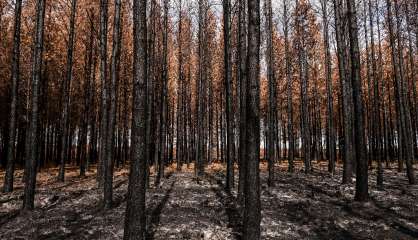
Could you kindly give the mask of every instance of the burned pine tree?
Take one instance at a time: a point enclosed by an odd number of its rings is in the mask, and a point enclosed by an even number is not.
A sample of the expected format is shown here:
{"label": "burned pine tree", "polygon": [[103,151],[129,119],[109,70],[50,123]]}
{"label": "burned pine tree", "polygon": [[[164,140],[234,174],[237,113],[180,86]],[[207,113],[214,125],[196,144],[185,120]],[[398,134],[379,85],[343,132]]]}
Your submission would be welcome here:
{"label": "burned pine tree", "polygon": [[29,211],[34,209],[34,201],[36,181],[38,158],[37,152],[39,141],[38,143],[39,105],[39,90],[41,77],[44,37],[45,8],[46,0],[38,0],[36,3],[36,19],[35,36],[33,58],[33,62],[31,78],[32,78],[31,85],[32,89],[31,102],[31,112],[28,132],[25,145],[25,154],[26,158],[25,165],[25,172],[24,183],[25,181],[23,204],[23,210]]}
{"label": "burned pine tree", "polygon": [[259,0],[248,0],[248,24],[247,43],[248,43],[246,64],[247,68],[246,101],[246,150],[247,154],[245,179],[244,194],[244,204],[243,239],[253,240],[260,239],[261,204],[260,199],[260,178],[259,173],[260,151],[260,111],[259,107],[260,99],[260,48],[260,5]]}
{"label": "burned pine tree", "polygon": [[15,149],[16,135],[17,111],[19,97],[18,95],[18,91],[20,79],[20,60],[21,24],[22,0],[17,0],[15,4],[14,28],[13,43],[12,71],[12,77],[11,100],[10,106],[9,127],[9,139],[7,153],[7,162],[5,178],[3,192],[12,192],[13,190],[14,171],[15,169],[16,153]]}
{"label": "burned pine tree", "polygon": [[71,7],[71,11],[68,43],[67,54],[67,59],[66,76],[63,82],[62,87],[62,97],[61,104],[62,102],[61,123],[61,134],[62,132],[61,141],[61,153],[60,157],[61,161],[59,173],[58,177],[59,181],[64,181],[65,173],[65,165],[68,160],[68,149],[71,149],[71,143],[68,142],[69,118],[70,91],[71,81],[73,77],[73,52],[74,48],[75,26],[75,18],[76,12],[77,0],[72,0]]}
{"label": "burned pine tree", "polygon": [[229,190],[234,187],[234,175],[233,144],[233,124],[232,101],[232,73],[231,50],[230,27],[231,23],[230,14],[230,0],[223,0],[223,26],[224,48],[224,69],[225,91],[225,97],[226,103],[225,107],[226,125],[226,160],[227,164],[226,183],[226,189]]}
{"label": "burned pine tree", "polygon": [[147,76],[146,71],[147,67],[146,63],[147,55],[147,27],[146,18],[147,0],[135,0],[133,5],[134,13],[133,15],[134,19],[133,29],[134,37],[134,52],[133,65],[134,71],[133,78],[133,104],[132,127],[132,156],[129,180],[126,212],[125,216],[124,239],[145,239],[146,229],[145,194],[146,196],[146,171],[147,165],[146,154],[147,150],[146,139],[146,124],[147,118],[146,114],[147,98]]}
{"label": "burned pine tree", "polygon": [[274,71],[274,62],[273,39],[273,26],[272,13],[273,9],[271,0],[266,0],[266,10],[265,8],[266,16],[266,26],[267,42],[266,57],[267,67],[268,89],[268,96],[267,131],[267,150],[268,170],[269,174],[268,183],[269,186],[273,185],[274,179],[274,165],[276,161],[276,155],[277,157],[276,149],[277,135],[276,137],[277,127],[277,83]]}
{"label": "burned pine tree", "polygon": [[360,56],[358,38],[358,34],[357,15],[355,3],[353,0],[347,0],[347,11],[349,35],[350,49],[351,71],[352,92],[353,98],[354,127],[355,131],[354,138],[355,142],[356,166],[357,166],[356,173],[356,190],[355,199],[359,201],[367,201],[369,197],[368,190],[368,172],[365,141],[364,130],[363,110],[362,87],[362,81],[360,73]]}

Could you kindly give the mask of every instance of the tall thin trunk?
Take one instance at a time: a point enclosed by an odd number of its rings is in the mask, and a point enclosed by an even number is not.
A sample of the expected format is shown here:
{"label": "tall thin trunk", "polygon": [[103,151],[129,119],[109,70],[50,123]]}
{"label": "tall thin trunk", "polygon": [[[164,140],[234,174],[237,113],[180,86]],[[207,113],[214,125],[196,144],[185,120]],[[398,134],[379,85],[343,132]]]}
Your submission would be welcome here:
{"label": "tall thin trunk", "polygon": [[[385,102],[385,98],[382,98],[381,105],[382,106],[378,106],[378,108],[382,108],[382,115],[383,123],[382,127],[383,131],[383,140],[384,144],[383,145],[384,151],[382,160],[385,160],[387,165],[389,161],[390,146],[389,139],[390,139],[389,120],[387,116],[389,115],[388,112],[388,108],[386,103]],[[378,51],[378,67],[379,65],[378,72],[378,77],[382,82],[381,86],[381,90],[382,96],[386,96],[386,85],[383,81],[383,58],[382,49],[381,38],[380,25],[379,21],[377,21]],[[378,2],[376,2],[375,11],[377,14],[378,10]],[[383,184],[383,180],[382,178],[382,182]]]}
{"label": "tall thin trunk", "polygon": [[[238,197],[241,204],[243,203],[243,198],[245,179],[247,155],[246,154],[246,135],[245,137],[246,129],[246,95],[247,91],[246,68],[247,43],[246,34],[246,7],[245,0],[239,0],[239,24],[238,28],[239,36],[238,49],[239,77],[238,81],[239,81],[240,90],[239,95],[240,97],[239,101],[240,105],[239,107],[240,111],[239,116],[239,145],[238,150],[239,172]],[[217,137],[217,147],[219,144],[219,140]],[[216,129],[218,134],[218,123]]]}
{"label": "tall thin trunk", "polygon": [[367,95],[368,101],[364,103],[365,107],[365,116],[364,114],[365,121],[364,125],[365,131],[366,157],[369,165],[372,169],[372,158],[376,156],[375,140],[374,136],[375,132],[375,124],[373,120],[372,121],[373,116],[372,101],[373,97],[372,92],[372,72],[370,56],[368,32],[367,23],[366,1],[363,1],[363,24],[365,44],[365,52],[366,74],[365,76],[367,84]]}
{"label": "tall thin trunk", "polygon": [[[305,172],[306,174],[312,170],[311,161],[311,131],[310,127],[308,93],[309,75],[308,70],[309,70],[307,53],[306,46],[304,38],[304,30],[301,21],[305,20],[301,16],[297,16],[295,21],[297,38],[296,42],[298,55],[299,74],[300,80],[300,90],[301,100],[300,104],[301,118],[301,129],[302,155],[304,160]],[[299,3],[297,0],[296,4],[296,8],[299,8]]]}
{"label": "tall thin trunk", "polygon": [[11,73],[12,73],[11,80],[12,82],[11,95],[10,113],[9,120],[9,139],[7,153],[7,161],[6,172],[3,191],[6,192],[12,192],[13,188],[14,170],[16,152],[15,154],[16,131],[17,116],[18,96],[18,87],[20,79],[20,46],[21,38],[20,36],[21,22],[22,0],[16,0],[15,7],[14,29],[13,46],[12,66]]}
{"label": "tall thin trunk", "polygon": [[260,181],[259,172],[260,150],[260,89],[260,28],[260,4],[259,0],[248,0],[248,41],[247,64],[247,83],[246,114],[246,150],[247,152],[245,192],[245,203],[243,229],[243,240],[255,240],[260,239],[261,206],[260,195]]}
{"label": "tall thin trunk", "polygon": [[327,1],[323,0],[321,1],[323,20],[323,26],[325,58],[325,75],[326,79],[327,99],[327,140],[328,144],[327,148],[329,165],[328,166],[328,171],[333,174],[335,173],[336,153],[336,144],[334,123],[333,110],[333,99],[332,72],[332,68],[330,48],[329,39],[329,25],[328,20]]}
{"label": "tall thin trunk", "polygon": [[287,0],[283,0],[284,6],[284,25],[285,51],[286,71],[287,93],[287,104],[288,138],[288,160],[289,164],[288,171],[293,173],[294,169],[294,159],[295,143],[294,139],[293,120],[293,80],[291,67],[290,55],[288,33],[289,35],[289,22],[287,4]]}
{"label": "tall thin trunk", "polygon": [[97,178],[99,187],[102,187],[104,183],[105,160],[107,151],[106,149],[107,145],[106,142],[108,131],[107,132],[108,120],[108,88],[109,84],[107,68],[108,62],[107,52],[108,24],[108,0],[100,0],[100,76],[102,88],[101,91],[101,104],[100,127],[99,150],[99,161],[97,167]]}
{"label": "tall thin trunk", "polygon": [[[412,116],[411,114],[413,129],[413,136],[416,136],[418,132],[418,103],[417,80],[416,67],[414,59],[414,52],[412,38],[412,32],[413,21],[409,15],[411,11],[408,4],[404,4],[406,19],[407,26],[408,52],[409,63],[410,73],[410,77],[412,88],[411,105]],[[416,140],[414,140],[414,151],[416,155],[418,149],[416,144],[418,144]]]}
{"label": "tall thin trunk", "polygon": [[368,176],[367,159],[365,145],[365,143],[363,113],[362,84],[360,70],[360,56],[358,38],[358,30],[356,8],[354,0],[347,0],[347,8],[349,31],[350,48],[351,68],[352,73],[351,75],[353,100],[354,126],[355,133],[354,137],[355,143],[355,150],[357,162],[356,177],[356,187],[355,200],[360,201],[367,201],[369,197],[368,190]]}
{"label": "tall thin trunk", "polygon": [[[94,50],[95,39],[94,32],[94,13],[93,9],[88,10],[89,14],[90,28],[89,44],[88,69],[88,76],[86,76],[88,80],[87,88],[87,102],[88,108],[86,109],[87,117],[87,129],[89,129],[89,137],[86,137],[86,143],[87,143],[85,151],[86,152],[85,167],[84,171],[88,171],[90,162],[93,160],[93,155],[95,147],[94,148],[95,142],[95,127],[92,125],[95,125],[95,116],[94,97],[94,93],[95,89],[93,88],[95,81],[95,70],[96,60]],[[82,175],[81,170],[80,171],[80,175]],[[87,139],[90,139],[89,143]]]}
{"label": "tall thin trunk", "polygon": [[147,98],[147,37],[146,14],[146,0],[135,0],[133,3],[133,16],[134,22],[133,26],[134,40],[134,52],[133,65],[134,69],[133,80],[133,105],[132,128],[132,156],[129,179],[126,212],[125,218],[124,237],[125,240],[138,239],[144,240],[146,232],[146,215],[145,206],[146,184],[146,148],[148,147],[145,140],[146,136],[146,122],[147,118],[146,114]]}
{"label": "tall thin trunk", "polygon": [[373,82],[373,89],[374,93],[373,104],[373,115],[374,129],[376,141],[376,157],[378,162],[377,173],[377,186],[380,187],[383,185],[383,177],[382,160],[383,142],[382,138],[384,137],[382,133],[381,118],[380,105],[381,107],[380,92],[380,84],[379,86],[380,77],[377,72],[376,54],[375,50],[374,31],[374,18],[372,8],[372,1],[370,0],[368,1],[369,23],[370,30],[371,32],[370,37],[371,47],[370,45],[371,53],[372,74]]}
{"label": "tall thin trunk", "polygon": [[113,192],[112,188],[113,178],[113,162],[115,138],[116,107],[116,85],[119,77],[118,74],[119,70],[118,68],[118,64],[120,56],[120,50],[121,46],[120,44],[121,6],[121,0],[115,0],[115,12],[114,16],[113,39],[113,46],[111,60],[111,79],[109,88],[110,102],[110,106],[108,116],[108,121],[106,141],[106,152],[104,160],[104,208],[110,208],[112,204],[112,196]]}
{"label": "tall thin trunk", "polygon": [[161,105],[160,134],[160,138],[161,150],[160,155],[158,159],[158,171],[156,179],[156,184],[154,185],[159,185],[161,177],[164,177],[164,170],[166,159],[166,154],[167,150],[166,145],[167,137],[168,107],[167,95],[168,93],[168,28],[169,0],[164,0],[164,12],[163,35],[163,55],[162,78],[163,84],[162,88]]}
{"label": "tall thin trunk", "polygon": [[232,100],[232,67],[231,54],[230,23],[231,25],[230,16],[230,0],[223,0],[223,23],[224,45],[224,73],[226,105],[225,107],[226,113],[226,160],[227,164],[226,183],[226,188],[229,192],[234,186],[234,171],[233,148],[233,123]]}
{"label": "tall thin trunk", "polygon": [[71,82],[73,75],[73,51],[74,47],[75,27],[75,22],[76,8],[77,0],[72,0],[71,9],[70,24],[69,29],[69,35],[67,51],[67,57],[66,76],[63,82],[62,89],[62,101],[61,124],[62,124],[61,128],[62,136],[60,161],[60,165],[58,179],[60,181],[64,181],[65,173],[65,165],[68,160],[68,156],[66,153],[68,148],[72,146],[67,141],[69,118],[70,90]]}
{"label": "tall thin trunk", "polygon": [[202,134],[204,116],[203,111],[203,96],[204,92],[203,85],[205,80],[206,74],[205,70],[208,65],[205,64],[205,60],[206,49],[205,45],[207,41],[205,40],[206,16],[206,5],[204,0],[199,0],[199,16],[198,42],[198,53],[199,57],[198,70],[199,71],[197,89],[197,126],[196,128],[197,132],[196,163],[195,172],[198,178],[202,176],[204,172],[203,153],[203,132]]}
{"label": "tall thin trunk", "polygon": [[274,60],[273,39],[273,35],[272,4],[271,0],[266,0],[266,26],[267,40],[266,59],[267,65],[268,87],[268,109],[267,118],[268,124],[267,131],[267,148],[268,170],[268,185],[271,186],[274,184],[274,166],[276,159],[276,137],[277,125],[276,127],[277,119],[277,99],[276,95],[277,87],[277,83],[274,72]]}
{"label": "tall thin trunk", "polygon": [[349,66],[349,62],[347,58],[347,49],[345,37],[346,35],[345,19],[343,17],[343,10],[341,9],[343,5],[341,0],[334,0],[334,10],[336,26],[336,36],[339,74],[339,78],[341,87],[342,101],[343,125],[344,130],[343,132],[344,136],[343,157],[344,162],[343,167],[343,175],[342,182],[343,184],[352,182],[353,166],[355,158],[353,143],[353,136],[352,107],[353,103],[351,91],[351,82],[349,78],[350,74],[348,67]]}
{"label": "tall thin trunk", "polygon": [[27,136],[25,150],[26,159],[25,164],[24,180],[25,184],[23,203],[23,210],[29,211],[34,209],[34,199],[36,183],[37,168],[38,160],[37,156],[39,113],[39,90],[41,77],[43,50],[44,27],[45,9],[46,0],[38,0],[36,3],[36,21],[35,36],[33,57],[32,76],[32,83],[31,112],[29,126],[29,130]]}
{"label": "tall thin trunk", "polygon": [[182,96],[183,72],[183,63],[182,40],[182,19],[183,15],[182,10],[182,1],[180,0],[179,5],[179,12],[178,35],[178,57],[179,61],[178,68],[178,73],[177,96],[177,112],[176,121],[177,119],[176,129],[177,133],[176,138],[176,152],[177,170],[181,170],[184,159],[182,159],[182,130],[183,130],[182,125],[182,107],[183,99],[182,101],[183,94]]}

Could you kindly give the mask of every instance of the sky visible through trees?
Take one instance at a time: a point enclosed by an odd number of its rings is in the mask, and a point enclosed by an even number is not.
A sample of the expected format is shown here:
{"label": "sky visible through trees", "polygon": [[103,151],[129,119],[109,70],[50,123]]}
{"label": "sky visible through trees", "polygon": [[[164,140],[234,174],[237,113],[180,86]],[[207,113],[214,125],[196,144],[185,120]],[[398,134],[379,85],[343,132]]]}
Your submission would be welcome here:
{"label": "sky visible through trees", "polygon": [[418,189],[416,185],[418,149],[418,2],[414,0],[40,0],[0,0],[0,235],[0,239],[29,238],[44,239],[261,239],[418,239]]}

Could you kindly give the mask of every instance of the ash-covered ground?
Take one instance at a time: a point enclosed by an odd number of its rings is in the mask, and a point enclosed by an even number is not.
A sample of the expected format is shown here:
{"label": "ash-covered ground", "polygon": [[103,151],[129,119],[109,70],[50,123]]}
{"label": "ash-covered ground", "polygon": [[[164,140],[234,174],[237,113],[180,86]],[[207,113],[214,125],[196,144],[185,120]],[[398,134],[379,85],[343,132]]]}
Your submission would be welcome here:
{"label": "ash-covered ground", "polygon": [[[286,164],[277,164],[275,186],[269,188],[266,183],[267,175],[264,162],[261,166],[262,239],[418,239],[418,186],[410,186],[404,173],[398,173],[395,168],[385,170],[384,175],[385,183],[384,190],[378,191],[375,186],[375,171],[371,169],[369,180],[371,200],[366,203],[353,202],[354,184],[341,185],[341,168],[334,177],[327,173],[325,163],[315,165],[315,171],[311,174],[304,174],[301,168],[293,174],[286,173]],[[15,181],[15,192],[8,194],[0,193],[0,239],[122,239],[125,213],[128,178],[128,168],[119,169],[115,172],[114,183],[114,207],[110,210],[104,210],[101,206],[102,191],[97,187],[95,172],[89,172],[88,177],[79,178],[77,168],[68,167],[66,181],[62,183],[56,181],[57,169],[44,169],[38,175],[38,182],[36,194],[35,211],[26,214],[20,211],[23,192],[22,171],[17,171]],[[158,187],[153,185],[154,178],[152,173],[147,194],[148,228],[147,238],[156,240],[181,239],[240,239],[241,226],[240,217],[242,212],[236,198],[237,192],[228,193],[224,191],[224,166],[220,164],[213,164],[206,169],[206,177],[199,181],[194,177],[193,166],[185,166],[181,172],[176,171],[174,165],[166,168],[166,176]],[[3,184],[4,171],[0,175],[0,180]]]}

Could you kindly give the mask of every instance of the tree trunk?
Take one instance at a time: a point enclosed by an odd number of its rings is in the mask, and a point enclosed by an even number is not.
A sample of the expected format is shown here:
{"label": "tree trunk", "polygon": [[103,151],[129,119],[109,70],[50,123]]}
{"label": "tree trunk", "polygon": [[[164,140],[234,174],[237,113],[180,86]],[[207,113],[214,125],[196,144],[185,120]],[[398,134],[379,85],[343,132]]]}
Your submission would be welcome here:
{"label": "tree trunk", "polygon": [[204,119],[203,108],[203,96],[204,92],[203,85],[205,80],[206,74],[206,67],[208,66],[205,61],[206,49],[205,45],[207,41],[205,40],[206,14],[206,5],[204,0],[199,0],[199,4],[198,41],[199,41],[198,48],[199,61],[198,70],[199,71],[197,89],[198,93],[197,94],[197,126],[196,128],[197,132],[196,163],[195,172],[198,178],[202,177],[204,172],[203,153],[203,123]]}
{"label": "tree trunk", "polygon": [[41,77],[43,50],[44,24],[45,12],[45,0],[38,0],[36,3],[36,20],[35,37],[33,57],[32,76],[32,85],[31,112],[29,126],[29,131],[27,135],[25,150],[26,159],[25,163],[24,182],[25,182],[23,204],[23,210],[29,211],[34,209],[34,199],[36,183],[37,166],[38,162],[37,153],[38,137],[39,103],[39,90]]}
{"label": "tree trunk", "polygon": [[331,174],[335,174],[336,154],[336,145],[335,132],[333,112],[333,98],[332,73],[332,69],[331,56],[329,42],[329,28],[328,21],[327,0],[321,0],[322,11],[323,19],[324,48],[325,52],[325,75],[326,79],[327,99],[327,140],[328,162],[329,160],[328,170]]}
{"label": "tree trunk", "polygon": [[255,240],[260,239],[261,206],[260,197],[260,181],[259,172],[260,150],[260,110],[259,106],[260,102],[260,48],[260,5],[259,0],[248,0],[248,42],[247,65],[247,83],[246,114],[246,149],[247,153],[245,192],[245,203],[243,229],[243,240]]}
{"label": "tree trunk", "polygon": [[178,46],[179,50],[178,55],[179,62],[178,67],[178,73],[177,96],[177,112],[176,121],[177,119],[176,129],[177,133],[176,138],[176,151],[177,171],[181,170],[183,161],[182,157],[182,128],[183,130],[182,123],[182,103],[183,103],[182,99],[183,69],[183,64],[182,41],[182,15],[183,17],[182,10],[182,1],[180,0],[179,5],[179,12],[178,35]]}
{"label": "tree trunk", "polygon": [[20,46],[21,38],[20,36],[21,22],[22,0],[16,0],[15,7],[14,29],[13,46],[12,67],[11,71],[12,75],[11,100],[10,108],[9,125],[9,139],[7,151],[7,162],[5,178],[3,191],[7,193],[8,192],[12,192],[13,190],[14,169],[16,156],[15,150],[16,134],[17,113],[18,99],[18,89],[20,78]]}
{"label": "tree trunk", "polygon": [[225,108],[226,112],[226,160],[227,164],[226,183],[226,190],[229,191],[234,187],[234,173],[233,150],[233,123],[232,100],[232,92],[231,88],[232,84],[232,67],[231,54],[230,25],[231,24],[230,17],[230,0],[223,0],[223,23],[224,45],[224,70],[225,90],[226,104]]}
{"label": "tree trunk", "polygon": [[112,199],[113,191],[112,187],[113,183],[113,171],[115,135],[116,109],[116,85],[119,77],[118,74],[119,73],[118,64],[120,56],[120,50],[121,46],[120,43],[121,7],[121,0],[115,0],[115,12],[114,16],[113,39],[113,46],[111,60],[111,80],[109,88],[110,102],[110,106],[108,116],[108,121],[106,141],[106,152],[104,160],[104,208],[110,208],[112,204]]}
{"label": "tree trunk", "polygon": [[289,173],[294,171],[294,159],[295,143],[294,139],[293,120],[293,86],[291,65],[289,45],[288,34],[289,30],[288,29],[289,22],[287,6],[287,0],[283,0],[284,6],[284,31],[285,51],[286,71],[287,93],[287,104],[288,138],[288,165],[289,163],[288,169]]}
{"label": "tree trunk", "polygon": [[343,18],[342,1],[340,0],[334,0],[334,10],[336,26],[336,36],[339,72],[339,76],[342,98],[342,104],[341,109],[343,117],[343,133],[344,137],[343,156],[344,163],[343,164],[343,173],[342,184],[352,183],[353,165],[355,158],[353,143],[353,136],[352,107],[353,103],[351,91],[351,82],[349,78],[350,72],[348,68],[349,64],[347,57],[347,49],[345,37],[346,35],[346,29]]}
{"label": "tree trunk", "polygon": [[368,176],[367,159],[365,145],[365,143],[363,113],[362,86],[360,70],[360,56],[358,38],[358,30],[356,8],[354,0],[347,0],[347,10],[349,30],[350,49],[351,67],[351,76],[353,100],[354,126],[355,133],[354,137],[355,147],[355,152],[357,161],[356,178],[356,187],[355,200],[360,201],[367,201],[369,197],[368,190]]}
{"label": "tree trunk", "polygon": [[168,87],[168,28],[169,0],[164,0],[164,10],[163,43],[163,62],[162,81],[163,81],[161,101],[161,105],[160,134],[160,138],[161,150],[160,155],[158,159],[158,171],[155,184],[157,187],[160,183],[161,177],[164,177],[164,171],[166,154],[166,150],[167,128],[167,124],[168,118],[167,120],[168,111],[167,113],[168,105],[167,97]]}
{"label": "tree trunk", "polygon": [[[378,162],[377,171],[377,187],[380,188],[383,186],[383,177],[382,160],[383,144],[384,140],[382,139],[384,136],[382,133],[381,118],[380,105],[381,107],[380,92],[380,84],[379,86],[380,76],[377,72],[377,68],[375,48],[374,33],[374,20],[372,8],[372,1],[370,0],[368,1],[369,21],[369,26],[371,30],[370,38],[371,44],[371,61],[372,67],[373,89],[374,93],[373,106],[374,106],[373,111],[373,120],[375,128],[374,131],[376,135],[376,152],[377,156],[376,157]],[[380,36],[380,32],[378,35]],[[379,42],[380,45],[380,39]]]}
{"label": "tree trunk", "polygon": [[146,217],[145,204],[146,182],[146,148],[148,147],[145,140],[146,136],[146,122],[147,118],[146,114],[147,98],[147,75],[146,71],[147,65],[146,61],[147,57],[147,41],[146,12],[146,0],[135,0],[133,4],[133,16],[134,22],[133,26],[134,40],[134,61],[133,65],[134,69],[133,90],[133,105],[132,128],[132,156],[128,187],[127,204],[125,219],[124,236],[125,240],[137,239],[144,240],[146,232]]}
{"label": "tree trunk", "polygon": [[271,0],[266,0],[266,28],[267,40],[266,58],[267,66],[268,88],[268,109],[267,118],[268,124],[267,131],[267,148],[268,170],[268,185],[273,187],[274,181],[274,166],[276,159],[276,137],[277,125],[276,127],[277,119],[277,99],[276,94],[277,84],[274,72],[274,61],[273,38],[273,30],[272,9],[272,5]]}
{"label": "tree trunk", "polygon": [[[302,154],[304,161],[305,173],[312,172],[311,159],[311,134],[309,114],[308,89],[308,85],[309,77],[308,68],[309,70],[306,48],[304,39],[304,30],[302,24],[303,19],[299,16],[297,16],[295,21],[297,36],[297,40],[296,44],[298,55],[298,59],[300,82],[300,90],[301,100],[300,104],[301,114],[301,130]],[[298,2],[296,2],[296,8],[298,8]]]}
{"label": "tree trunk", "polygon": [[107,69],[108,65],[107,48],[107,42],[108,20],[108,0],[100,0],[100,77],[102,86],[101,99],[100,133],[99,146],[99,161],[97,167],[97,176],[98,184],[101,189],[104,183],[105,165],[107,149],[107,134],[109,133],[107,128],[108,124],[108,94],[109,96],[108,89],[109,83]]}
{"label": "tree trunk", "polygon": [[[238,81],[239,81],[240,90],[239,94],[240,98],[239,100],[240,104],[239,109],[240,109],[239,118],[239,144],[238,151],[239,173],[238,196],[238,201],[241,205],[243,203],[243,199],[245,179],[247,155],[246,154],[246,135],[245,137],[246,129],[246,97],[247,89],[246,70],[247,72],[246,65],[247,48],[246,29],[247,17],[245,0],[239,0],[239,24],[238,28],[239,36],[238,49],[239,77]],[[219,140],[217,137],[217,147],[219,144]],[[218,131],[218,125],[217,127],[217,133]]]}
{"label": "tree trunk", "polygon": [[70,101],[70,91],[71,82],[73,75],[73,51],[74,47],[75,27],[75,22],[76,8],[77,0],[72,0],[71,9],[70,24],[69,29],[69,36],[67,52],[67,57],[66,76],[63,82],[62,89],[62,97],[61,101],[62,105],[61,120],[61,127],[62,139],[61,146],[60,165],[58,179],[59,181],[63,182],[65,177],[65,165],[68,160],[68,156],[66,153],[68,148],[71,147],[71,143],[67,142],[68,131],[69,117],[70,111],[69,107]]}

